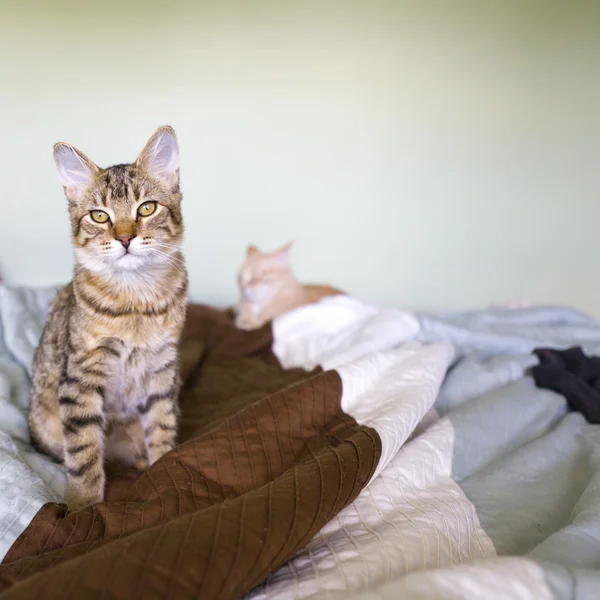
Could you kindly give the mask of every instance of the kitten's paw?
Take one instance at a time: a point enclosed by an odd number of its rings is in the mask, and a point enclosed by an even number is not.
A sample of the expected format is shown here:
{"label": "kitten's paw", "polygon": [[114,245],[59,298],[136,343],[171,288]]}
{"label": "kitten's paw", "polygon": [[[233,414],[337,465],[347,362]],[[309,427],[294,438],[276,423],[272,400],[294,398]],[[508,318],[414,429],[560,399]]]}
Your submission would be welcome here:
{"label": "kitten's paw", "polygon": [[69,512],[76,512],[96,503],[104,501],[102,495],[88,494],[82,494],[78,491],[76,492],[67,492],[66,502]]}
{"label": "kitten's paw", "polygon": [[176,447],[173,445],[172,447],[169,445],[163,445],[158,448],[149,449],[149,455],[148,459],[149,467],[155,463],[159,460],[166,454]]}
{"label": "kitten's paw", "polygon": [[259,328],[256,322],[246,317],[242,317],[238,316],[235,320],[235,325],[238,329],[248,331]]}
{"label": "kitten's paw", "polygon": [[149,461],[147,457],[145,456],[138,456],[140,457],[136,457],[134,464],[135,468],[139,471],[145,471],[149,466]]}

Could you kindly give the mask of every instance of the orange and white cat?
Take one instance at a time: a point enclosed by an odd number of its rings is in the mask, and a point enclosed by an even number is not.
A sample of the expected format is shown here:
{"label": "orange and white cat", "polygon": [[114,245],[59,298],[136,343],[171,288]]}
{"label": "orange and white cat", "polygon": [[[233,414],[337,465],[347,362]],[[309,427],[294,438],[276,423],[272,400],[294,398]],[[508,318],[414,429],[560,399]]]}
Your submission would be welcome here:
{"label": "orange and white cat", "polygon": [[255,246],[249,246],[245,260],[240,271],[238,280],[241,296],[236,312],[235,324],[238,328],[247,330],[256,329],[284,313],[301,306],[317,302],[327,296],[343,294],[341,291],[329,286],[317,285],[306,285],[299,282],[293,273],[290,262],[290,250],[292,242],[271,253],[260,252]]}

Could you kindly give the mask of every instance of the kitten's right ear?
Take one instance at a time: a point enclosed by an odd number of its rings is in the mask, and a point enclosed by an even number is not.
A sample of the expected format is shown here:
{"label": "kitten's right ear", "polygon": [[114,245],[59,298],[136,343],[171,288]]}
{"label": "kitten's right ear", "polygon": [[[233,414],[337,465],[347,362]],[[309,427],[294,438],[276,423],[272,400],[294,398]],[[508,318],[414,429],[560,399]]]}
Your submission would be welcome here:
{"label": "kitten's right ear", "polygon": [[75,148],[65,143],[57,143],[54,147],[54,158],[67,199],[72,203],[76,203],[80,200],[82,192],[92,183],[95,174],[99,170],[97,166],[82,153]]}
{"label": "kitten's right ear", "polygon": [[279,262],[286,264],[290,262],[290,251],[295,241],[292,240],[274,252],[273,255]]}
{"label": "kitten's right ear", "polygon": [[258,254],[259,254],[259,252],[258,248],[254,245],[249,245],[247,248],[247,256],[254,256]]}
{"label": "kitten's right ear", "polygon": [[179,149],[177,139],[173,128],[169,126],[162,126],[156,130],[149,140],[137,159],[136,163],[144,167],[144,169],[154,177],[166,183],[172,188],[177,188],[179,185]]}

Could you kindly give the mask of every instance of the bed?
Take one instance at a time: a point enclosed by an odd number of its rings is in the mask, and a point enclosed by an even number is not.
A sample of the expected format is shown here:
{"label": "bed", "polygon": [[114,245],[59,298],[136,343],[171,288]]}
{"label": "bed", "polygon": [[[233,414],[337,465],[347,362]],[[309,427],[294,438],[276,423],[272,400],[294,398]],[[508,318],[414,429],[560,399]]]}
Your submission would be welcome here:
{"label": "bed", "polygon": [[0,287],[0,600],[23,598],[183,599],[394,598],[583,599],[600,597],[600,429],[569,408],[560,394],[536,388],[529,370],[537,363],[534,348],[580,346],[589,354],[600,354],[600,327],[591,318],[567,308],[494,309],[457,313],[417,314],[371,306],[349,296],[336,296],[287,314],[258,331],[236,331],[227,311],[190,304],[181,348],[186,361],[179,446],[143,474],[111,465],[106,502],[69,514],[64,503],[66,480],[62,467],[30,448],[26,419],[32,359],[54,289]]}

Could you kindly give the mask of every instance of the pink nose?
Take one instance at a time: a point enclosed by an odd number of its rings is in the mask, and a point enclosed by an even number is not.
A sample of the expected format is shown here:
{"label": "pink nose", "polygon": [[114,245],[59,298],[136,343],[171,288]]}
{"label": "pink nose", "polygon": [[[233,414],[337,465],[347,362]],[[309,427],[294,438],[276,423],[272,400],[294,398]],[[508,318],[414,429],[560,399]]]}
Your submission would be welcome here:
{"label": "pink nose", "polygon": [[128,246],[129,247],[131,241],[135,236],[126,235],[122,235],[117,238],[127,250]]}

